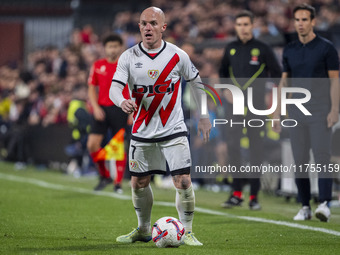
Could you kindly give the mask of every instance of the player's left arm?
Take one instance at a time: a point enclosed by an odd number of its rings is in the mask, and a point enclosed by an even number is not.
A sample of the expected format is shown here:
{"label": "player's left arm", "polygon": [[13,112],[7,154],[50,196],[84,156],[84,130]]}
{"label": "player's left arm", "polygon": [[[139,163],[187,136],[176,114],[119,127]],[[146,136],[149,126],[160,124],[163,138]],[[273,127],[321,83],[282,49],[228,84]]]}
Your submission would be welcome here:
{"label": "player's left arm", "polygon": [[327,118],[327,124],[329,128],[331,127],[337,123],[339,119],[339,98],[340,94],[339,83],[339,71],[337,70],[328,70],[328,75],[330,79],[330,89],[331,107],[331,111],[328,113]]}
{"label": "player's left arm", "polygon": [[271,78],[280,78],[282,73],[281,68],[279,64],[279,62],[274,52],[270,46],[268,46],[266,52],[267,50],[265,57],[266,61],[266,65],[269,72]]}
{"label": "player's left arm", "polygon": [[204,91],[199,88],[203,88],[202,82],[200,76],[198,75],[194,80],[190,81],[189,82],[189,86],[190,85],[192,89],[191,90],[192,93],[197,106],[200,112],[200,117],[197,128],[198,134],[198,135],[202,134],[204,143],[209,141],[210,132],[212,127],[209,117],[209,113],[203,114],[201,109],[202,105],[202,94],[205,93]]}
{"label": "player's left arm", "polygon": [[201,134],[202,132],[204,142],[208,142],[209,141],[210,133],[212,126],[209,118],[200,118],[199,122],[198,123],[198,134]]}
{"label": "player's left arm", "polygon": [[184,77],[188,83],[191,89],[191,92],[194,98],[194,100],[199,110],[200,118],[197,129],[198,129],[198,134],[202,134],[204,142],[208,142],[211,129],[212,126],[210,122],[209,115],[207,111],[202,111],[203,103],[206,104],[206,102],[202,103],[202,99],[206,95],[204,91],[204,87],[200,77],[198,71],[194,65],[191,61],[189,57],[184,51],[180,50],[179,52],[181,61],[181,73]]}

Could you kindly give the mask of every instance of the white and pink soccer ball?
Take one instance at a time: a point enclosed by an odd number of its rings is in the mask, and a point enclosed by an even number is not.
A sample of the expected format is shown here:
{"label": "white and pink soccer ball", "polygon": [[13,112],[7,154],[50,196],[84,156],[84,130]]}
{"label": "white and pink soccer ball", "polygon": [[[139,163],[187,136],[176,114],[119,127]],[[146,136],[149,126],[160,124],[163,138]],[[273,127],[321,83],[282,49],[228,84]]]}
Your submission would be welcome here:
{"label": "white and pink soccer ball", "polygon": [[183,237],[185,232],[183,224],[177,219],[169,216],[170,217],[163,217],[157,220],[154,224],[152,230],[152,239],[155,243],[157,247],[162,248],[173,247],[177,247],[181,245]]}

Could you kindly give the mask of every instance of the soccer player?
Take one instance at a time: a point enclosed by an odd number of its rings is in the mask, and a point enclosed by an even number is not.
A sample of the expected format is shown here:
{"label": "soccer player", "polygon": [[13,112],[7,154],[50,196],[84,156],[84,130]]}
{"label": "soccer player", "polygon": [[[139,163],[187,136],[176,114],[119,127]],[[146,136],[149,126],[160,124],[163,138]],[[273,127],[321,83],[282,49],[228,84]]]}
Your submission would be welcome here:
{"label": "soccer player", "polygon": [[[139,27],[142,38],[142,42],[129,49],[122,54],[118,62],[118,67],[113,79],[110,91],[110,97],[115,104],[123,109],[127,114],[134,112],[134,117],[129,154],[129,163],[131,176],[132,199],[138,220],[138,228],[128,234],[117,237],[116,242],[129,243],[140,241],[147,242],[151,240],[151,212],[153,201],[153,195],[150,185],[151,174],[165,174],[167,161],[176,189],[176,206],[180,220],[184,225],[186,232],[184,239],[185,244],[194,246],[203,245],[196,238],[192,232],[192,228],[195,200],[190,174],[191,160],[190,152],[181,104],[181,75],[192,85],[197,85],[200,80],[198,72],[186,53],[174,45],[162,40],[162,35],[167,26],[163,11],[155,7],[151,7],[144,10],[140,17]],[[211,124],[208,118],[202,117],[198,124],[198,129],[202,134],[205,141],[209,139]],[[121,94],[122,88],[128,83],[131,99],[126,100]]]}
{"label": "soccer player", "polygon": [[[274,115],[274,119],[279,119],[281,110],[281,88],[288,86],[288,77],[297,78],[310,78],[303,81],[297,81],[293,79],[289,81],[292,87],[302,87],[311,91],[311,100],[304,105],[312,115],[306,116],[300,112],[296,107],[288,107],[289,118],[294,119],[298,122],[297,126],[289,128],[290,132],[291,144],[294,160],[297,167],[303,166],[302,172],[306,172],[306,167],[309,162],[309,151],[311,147],[314,156],[315,162],[328,171],[330,160],[331,137],[332,133],[331,127],[338,121],[339,107],[339,61],[337,52],[331,42],[315,34],[313,30],[315,23],[315,10],[311,5],[303,4],[294,8],[293,12],[294,16],[294,23],[298,36],[298,40],[291,43],[286,46],[283,53],[283,67],[284,69],[278,92],[278,107]],[[318,185],[319,191],[319,200],[320,204],[315,212],[316,217],[322,221],[328,221],[331,215],[328,204],[332,197],[332,178],[323,178],[329,175],[319,173]],[[307,175],[296,174],[295,179],[298,190],[298,197],[302,204],[302,208],[293,219],[295,220],[306,220],[311,219],[312,215],[310,204],[311,195],[310,186],[310,181]],[[278,121],[274,126],[274,131],[281,132],[281,127]],[[293,93],[293,98],[300,96],[296,93]],[[315,78],[324,78],[321,82]]]}
{"label": "soccer player", "polygon": [[[104,189],[109,184],[113,183],[110,173],[105,164],[105,161],[99,158],[99,156],[101,149],[101,144],[110,127],[113,135],[117,133],[122,128],[126,128],[127,116],[120,108],[113,104],[109,97],[109,91],[113,75],[116,70],[118,59],[122,51],[123,42],[120,36],[112,34],[106,37],[103,41],[104,49],[106,57],[95,62],[91,69],[88,81],[89,88],[88,91],[89,100],[93,108],[93,120],[89,137],[88,138],[87,147],[92,159],[95,163],[99,171],[99,182],[94,190],[98,191]],[[114,191],[120,193],[122,192],[121,183],[124,173],[125,167],[125,160],[120,161],[116,161],[116,177],[114,185]],[[128,98],[128,91],[124,89],[124,95]]]}
{"label": "soccer player", "polygon": [[[226,47],[224,56],[222,60],[219,73],[221,78],[229,78],[233,84],[242,89],[247,96],[247,87],[252,87],[254,106],[257,109],[267,109],[265,102],[265,77],[279,78],[281,75],[281,70],[278,62],[271,48],[266,44],[258,40],[253,37],[253,14],[248,11],[242,11],[236,15],[235,22],[235,29],[237,36],[237,40],[230,42]],[[249,209],[258,211],[261,207],[258,201],[258,193],[260,189],[260,178],[255,173],[249,178],[241,178],[241,176],[234,176],[232,185],[233,189],[233,193],[221,206],[225,208],[231,208],[235,206],[240,206],[243,201],[242,194],[243,185],[248,179],[250,186]],[[247,127],[246,132],[249,142],[249,148],[250,164],[256,166],[261,166],[264,157],[263,152],[263,137],[264,129],[257,127]],[[237,125],[227,127],[227,140],[230,165],[235,166],[240,170],[241,162],[241,153],[240,140],[243,134],[244,130],[243,126]],[[259,119],[264,116],[258,116],[247,110],[245,116],[234,116],[232,113],[232,100],[227,96],[227,114],[229,118],[238,123],[244,120]]]}

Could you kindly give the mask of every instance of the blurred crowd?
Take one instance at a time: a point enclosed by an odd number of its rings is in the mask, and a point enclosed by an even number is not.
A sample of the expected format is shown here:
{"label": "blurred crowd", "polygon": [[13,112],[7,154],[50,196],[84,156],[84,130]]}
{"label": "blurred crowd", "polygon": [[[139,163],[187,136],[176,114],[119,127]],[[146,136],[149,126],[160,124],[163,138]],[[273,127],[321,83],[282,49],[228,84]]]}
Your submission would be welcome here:
{"label": "blurred crowd", "polygon": [[[28,125],[41,125],[45,127],[51,124],[67,123],[67,113],[68,105],[72,97],[72,92],[76,85],[86,85],[90,66],[96,60],[104,56],[101,40],[106,34],[98,34],[89,23],[81,28],[75,28],[70,35],[69,43],[62,49],[50,45],[37,49],[26,56],[22,63],[10,63],[0,67],[0,148],[2,157],[16,161],[25,161],[24,152],[18,153],[18,144],[23,143],[24,139],[19,139]],[[200,72],[201,78],[218,78],[218,67],[227,41],[235,37],[233,17],[242,9],[249,9],[256,15],[254,36],[276,47],[276,53],[280,54],[280,49],[286,44],[287,34],[294,32],[292,16],[292,10],[295,5],[304,2],[308,2],[317,8],[316,31],[330,31],[334,42],[340,48],[339,32],[340,28],[340,1],[332,0],[316,0],[312,1],[288,0],[245,0],[241,1],[227,0],[203,0],[177,1],[153,0],[151,4],[164,10],[168,26],[163,38],[181,47],[188,53]],[[127,48],[141,41],[138,26],[140,12],[123,11],[116,14],[113,18],[111,31],[121,35]]]}

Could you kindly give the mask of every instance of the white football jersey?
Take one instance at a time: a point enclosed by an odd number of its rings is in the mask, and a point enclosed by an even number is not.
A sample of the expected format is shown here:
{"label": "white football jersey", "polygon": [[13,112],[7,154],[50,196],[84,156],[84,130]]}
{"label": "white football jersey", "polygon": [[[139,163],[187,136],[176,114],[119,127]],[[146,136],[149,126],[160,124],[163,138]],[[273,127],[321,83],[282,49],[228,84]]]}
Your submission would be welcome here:
{"label": "white football jersey", "polygon": [[119,58],[117,69],[112,80],[124,85],[128,83],[131,98],[137,105],[137,110],[134,114],[134,119],[132,131],[132,139],[137,141],[154,142],[167,140],[187,134],[187,130],[184,120],[181,103],[181,96],[182,92],[181,83],[181,76],[186,80],[194,80],[198,75],[198,71],[191,61],[188,55],[182,50],[173,44],[166,42],[162,42],[162,46],[159,52],[155,55],[151,55],[145,51],[140,43],[125,51]]}

